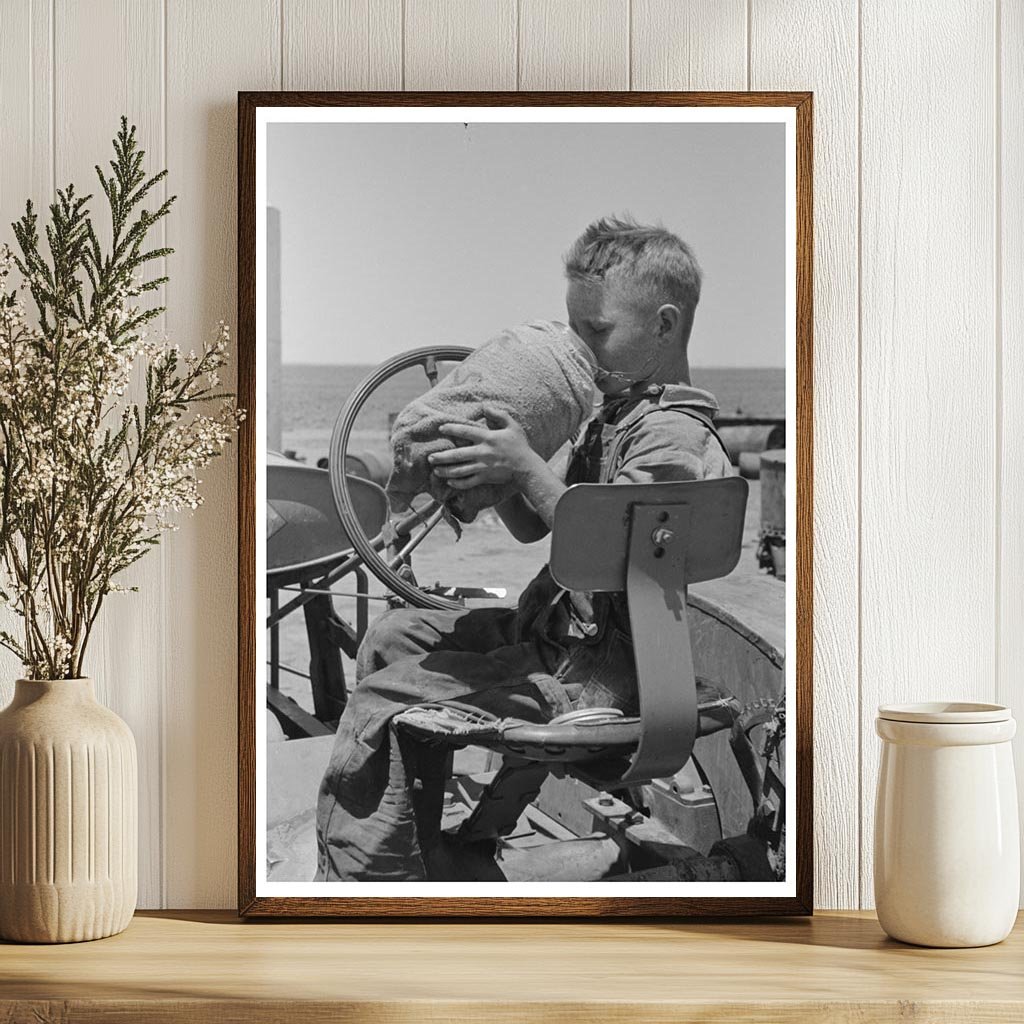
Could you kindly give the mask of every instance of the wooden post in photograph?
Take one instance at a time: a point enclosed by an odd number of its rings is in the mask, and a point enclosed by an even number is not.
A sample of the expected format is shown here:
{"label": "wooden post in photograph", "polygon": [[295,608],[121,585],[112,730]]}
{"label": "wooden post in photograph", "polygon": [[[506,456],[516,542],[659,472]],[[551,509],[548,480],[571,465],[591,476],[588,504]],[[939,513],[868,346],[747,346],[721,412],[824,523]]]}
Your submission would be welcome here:
{"label": "wooden post in photograph", "polygon": [[280,211],[273,207],[267,207],[267,414],[267,446],[269,450],[282,451],[281,395],[281,260],[280,237]]}

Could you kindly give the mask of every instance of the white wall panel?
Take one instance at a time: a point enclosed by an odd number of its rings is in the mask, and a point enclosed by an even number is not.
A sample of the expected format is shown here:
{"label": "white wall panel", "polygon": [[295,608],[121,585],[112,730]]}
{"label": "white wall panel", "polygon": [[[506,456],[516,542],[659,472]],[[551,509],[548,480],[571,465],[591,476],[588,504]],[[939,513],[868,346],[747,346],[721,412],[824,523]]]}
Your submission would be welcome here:
{"label": "white wall panel", "polygon": [[631,55],[632,65],[631,88],[644,91],[739,90],[746,88],[748,50],[746,37],[748,0],[631,0]]}
{"label": "white wall panel", "polygon": [[998,286],[996,315],[1001,332],[1001,363],[997,369],[997,386],[1002,398],[1001,443],[1001,527],[999,651],[996,700],[1015,709],[1019,732],[1014,744],[1022,823],[1024,819],[1024,623],[1024,132],[1024,4],[1017,2],[1001,3],[1000,50],[1001,85],[997,115],[1002,132],[997,144],[997,181],[1000,202],[997,239]]}
{"label": "white wall panel", "polygon": [[450,91],[461,90],[514,90],[516,86],[516,0],[404,0],[404,88],[408,90]]}
{"label": "white wall panel", "polygon": [[[93,168],[99,164],[107,174],[122,113],[138,128],[139,145],[147,152],[146,169],[153,174],[164,167],[163,102],[163,14],[161,0],[58,0],[54,9],[54,109],[55,113],[54,160],[57,187],[74,183],[78,194],[93,193],[90,209],[102,241],[110,243],[109,209]],[[162,800],[164,739],[163,710],[165,677],[162,639],[166,596],[162,551],[155,551],[125,572],[121,585],[139,587],[138,594],[109,594],[91,638],[84,671],[95,679],[97,697],[124,718],[134,732],[139,754],[140,907],[160,907],[164,856]],[[144,402],[144,381],[138,379],[127,397]],[[150,248],[163,244],[163,226],[154,230]],[[149,277],[162,276],[164,260],[149,268]],[[158,187],[153,201],[162,201],[165,191]],[[163,301],[162,291],[144,298]]]}
{"label": "white wall panel", "polygon": [[[166,736],[166,826],[169,839],[166,869],[167,906],[234,906],[236,867],[236,600],[238,573],[236,519],[236,449],[234,445],[203,475],[205,503],[167,543],[167,617],[165,633],[167,691]],[[214,336],[218,320],[236,321],[236,95],[239,90],[279,89],[281,80],[280,10],[276,0],[167,0],[167,130],[170,189],[181,197],[168,222],[168,240],[177,250],[170,259],[169,328],[172,338],[187,347]],[[223,377],[231,380],[235,370],[229,366]]]}
{"label": "white wall panel", "polygon": [[[2,10],[3,23],[0,32],[0,206],[0,243],[17,249],[11,223],[24,213],[25,201],[31,198],[38,212],[44,213],[51,198],[53,183],[52,134],[53,95],[52,10],[50,0],[6,0]],[[0,647],[0,707],[5,706],[13,695],[14,681],[23,674],[18,657]],[[19,619],[4,609],[0,609],[0,627],[16,634]]]}
{"label": "white wall panel", "polygon": [[31,198],[37,207],[49,201],[53,175],[51,141],[52,115],[52,14],[50,0],[6,0],[3,9],[3,30],[0,34],[0,129],[4,158],[0,162],[0,223],[3,241],[14,247],[10,223],[24,212],[25,199]]}
{"label": "white wall panel", "polygon": [[996,565],[996,345],[994,307],[994,5],[941,0],[925,5],[892,0],[865,0],[862,13],[861,422],[861,598],[862,630],[861,897],[864,906],[873,906],[871,855],[879,741],[872,728],[878,703],[950,698],[991,700],[995,693]]}
{"label": "white wall panel", "polygon": [[402,72],[402,0],[280,0],[283,4],[282,22],[283,36],[283,88],[290,90],[397,90],[401,88]]}
{"label": "white wall panel", "polygon": [[522,90],[624,90],[630,88],[629,3],[625,0],[520,0],[519,27],[519,83]]}
{"label": "white wall panel", "polygon": [[859,705],[857,542],[858,459],[858,311],[857,303],[858,149],[857,10],[853,4],[821,0],[753,0],[749,53],[752,89],[814,91],[815,378],[814,610],[815,614],[814,700],[815,716],[815,886],[818,907],[857,907],[860,852],[858,791],[860,710]]}

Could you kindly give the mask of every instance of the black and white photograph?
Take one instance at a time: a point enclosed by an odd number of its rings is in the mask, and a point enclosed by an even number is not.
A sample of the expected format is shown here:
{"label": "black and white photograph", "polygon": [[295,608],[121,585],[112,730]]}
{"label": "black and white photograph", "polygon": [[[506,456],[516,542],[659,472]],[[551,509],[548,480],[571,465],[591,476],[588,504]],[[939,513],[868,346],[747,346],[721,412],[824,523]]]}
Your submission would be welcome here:
{"label": "black and white photograph", "polygon": [[255,600],[255,865],[257,898],[488,897],[792,898],[797,854],[786,827],[796,814],[796,150],[792,107],[467,107],[277,107],[256,109]]}

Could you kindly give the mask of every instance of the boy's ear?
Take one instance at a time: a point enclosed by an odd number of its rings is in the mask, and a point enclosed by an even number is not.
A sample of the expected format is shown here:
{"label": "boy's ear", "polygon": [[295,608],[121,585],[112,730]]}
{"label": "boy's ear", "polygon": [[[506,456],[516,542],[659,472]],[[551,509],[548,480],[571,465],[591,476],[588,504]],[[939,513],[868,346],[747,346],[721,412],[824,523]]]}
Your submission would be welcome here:
{"label": "boy's ear", "polygon": [[678,307],[673,304],[664,304],[658,309],[657,316],[658,320],[657,327],[659,338],[667,339],[671,338],[677,328],[682,324],[682,314]]}

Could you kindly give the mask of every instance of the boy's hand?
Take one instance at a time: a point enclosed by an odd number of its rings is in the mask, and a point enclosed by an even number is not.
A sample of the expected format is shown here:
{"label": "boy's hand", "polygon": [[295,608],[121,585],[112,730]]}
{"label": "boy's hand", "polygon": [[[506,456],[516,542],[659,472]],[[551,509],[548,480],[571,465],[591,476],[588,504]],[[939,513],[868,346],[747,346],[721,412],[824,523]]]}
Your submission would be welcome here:
{"label": "boy's hand", "polygon": [[499,484],[514,482],[521,484],[540,458],[532,449],[522,428],[500,409],[486,408],[487,426],[477,425],[447,424],[438,428],[441,434],[457,442],[470,442],[466,446],[430,455],[429,460],[435,475],[444,480],[455,490],[466,490],[484,483]]}

